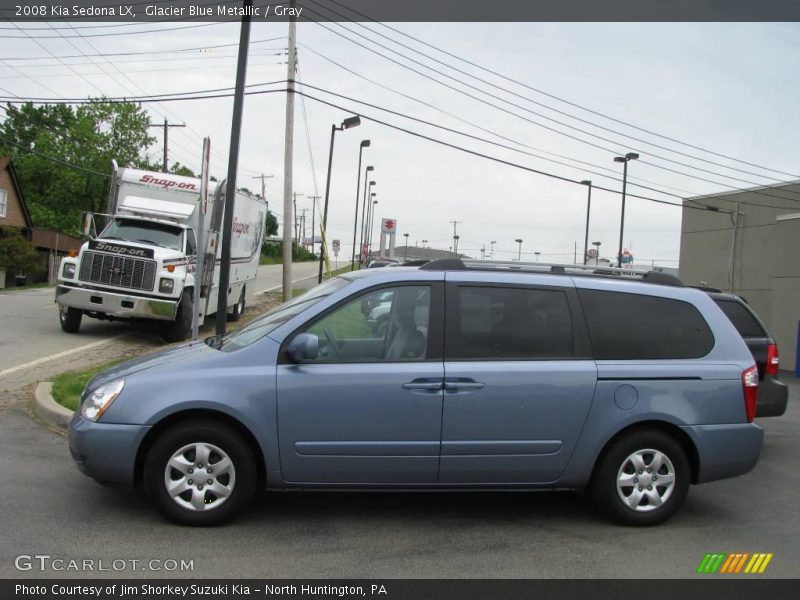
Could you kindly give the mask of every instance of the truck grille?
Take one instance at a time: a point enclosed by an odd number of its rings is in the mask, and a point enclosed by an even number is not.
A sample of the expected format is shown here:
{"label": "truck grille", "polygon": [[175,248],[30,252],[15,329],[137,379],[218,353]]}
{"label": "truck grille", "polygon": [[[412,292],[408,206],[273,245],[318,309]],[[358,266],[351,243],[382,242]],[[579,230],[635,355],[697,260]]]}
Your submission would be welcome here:
{"label": "truck grille", "polygon": [[141,290],[152,291],[154,287],[156,265],[155,261],[90,251],[84,251],[78,280],[87,282],[105,284],[118,287]]}

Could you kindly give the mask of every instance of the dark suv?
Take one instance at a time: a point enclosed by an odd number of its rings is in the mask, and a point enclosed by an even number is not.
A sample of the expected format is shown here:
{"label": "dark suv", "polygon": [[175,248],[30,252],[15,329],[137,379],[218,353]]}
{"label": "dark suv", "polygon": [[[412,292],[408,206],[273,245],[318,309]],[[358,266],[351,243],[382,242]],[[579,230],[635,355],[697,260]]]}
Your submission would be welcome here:
{"label": "dark suv", "polygon": [[784,414],[787,406],[788,396],[788,387],[778,380],[779,366],[779,354],[776,342],[761,320],[742,297],[724,292],[709,291],[709,294],[728,317],[739,332],[750,350],[757,365],[759,378],[759,390],[756,417],[776,417]]}

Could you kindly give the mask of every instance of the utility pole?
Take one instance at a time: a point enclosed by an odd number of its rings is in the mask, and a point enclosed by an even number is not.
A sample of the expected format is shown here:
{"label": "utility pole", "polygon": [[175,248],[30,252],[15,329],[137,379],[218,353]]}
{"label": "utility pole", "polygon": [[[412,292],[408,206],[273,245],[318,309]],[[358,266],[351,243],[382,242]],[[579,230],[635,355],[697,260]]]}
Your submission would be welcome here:
{"label": "utility pole", "polygon": [[150,127],[163,127],[163,135],[164,139],[163,146],[163,165],[162,172],[167,173],[168,171],[168,131],[170,127],[186,127],[186,124],[169,124],[165,116],[163,124],[149,124]]}
{"label": "utility pole", "polygon": [[454,239],[453,248],[453,252],[457,254],[458,252],[458,245],[457,224],[461,223],[462,222],[455,221],[453,221],[448,222],[453,224],[454,228],[453,239]]}
{"label": "utility pole", "polygon": [[293,211],[294,231],[294,235],[296,242],[299,238],[298,224],[297,213],[297,196],[302,196],[305,194],[294,192],[293,195],[293,206],[292,204]]}
{"label": "utility pole", "polygon": [[306,230],[305,226],[306,222],[306,216],[307,208],[303,208],[300,221],[301,223],[301,238],[303,245],[306,238]]}
{"label": "utility pole", "polygon": [[312,196],[307,196],[307,198],[312,200],[312,212],[311,235],[311,253],[314,254],[315,234],[315,224],[316,206],[316,202],[322,197],[318,195]]}
{"label": "utility pole", "polygon": [[262,174],[254,176],[253,175],[253,179],[261,179],[261,195],[262,199],[266,201],[265,180],[266,179],[275,177],[273,175],[266,175],[262,173]]}
{"label": "utility pole", "polygon": [[[287,74],[287,87],[286,110],[284,166],[283,230],[283,249],[282,296],[284,301],[291,299],[292,291],[292,251],[291,228],[292,206],[293,170],[293,138],[295,90],[296,48],[296,16],[291,16],[289,22]],[[295,0],[290,0],[290,15],[295,13]]]}
{"label": "utility pole", "polygon": [[[231,129],[230,146],[223,221],[221,253],[216,322],[216,334],[222,336],[225,332],[228,301],[228,288],[230,279],[231,245],[238,161],[248,55],[250,33],[251,17],[247,14],[242,17],[238,53],[234,100]],[[249,13],[253,3],[252,0],[244,0],[245,13]]]}

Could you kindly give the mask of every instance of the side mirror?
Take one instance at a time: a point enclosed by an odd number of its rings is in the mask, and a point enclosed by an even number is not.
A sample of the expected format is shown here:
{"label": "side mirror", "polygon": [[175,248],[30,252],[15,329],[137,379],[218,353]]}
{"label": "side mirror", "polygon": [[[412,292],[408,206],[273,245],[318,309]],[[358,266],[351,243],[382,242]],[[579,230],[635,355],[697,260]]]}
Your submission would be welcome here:
{"label": "side mirror", "polygon": [[96,230],[94,220],[94,216],[91,212],[86,212],[82,214],[81,232],[84,237],[90,238],[96,236]]}
{"label": "side mirror", "polygon": [[287,347],[287,354],[290,360],[297,363],[314,359],[318,356],[319,346],[319,339],[316,335],[308,333],[302,333],[294,337]]}

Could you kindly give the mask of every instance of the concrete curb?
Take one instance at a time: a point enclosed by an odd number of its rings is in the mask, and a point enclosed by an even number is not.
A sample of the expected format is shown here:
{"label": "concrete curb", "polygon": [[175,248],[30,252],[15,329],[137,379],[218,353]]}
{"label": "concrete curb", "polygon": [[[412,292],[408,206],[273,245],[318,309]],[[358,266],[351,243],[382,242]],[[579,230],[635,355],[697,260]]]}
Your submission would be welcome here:
{"label": "concrete curb", "polygon": [[44,382],[37,384],[34,394],[35,398],[33,408],[36,415],[49,426],[66,431],[69,422],[72,418],[74,413],[68,409],[56,403],[52,396],[52,382]]}

